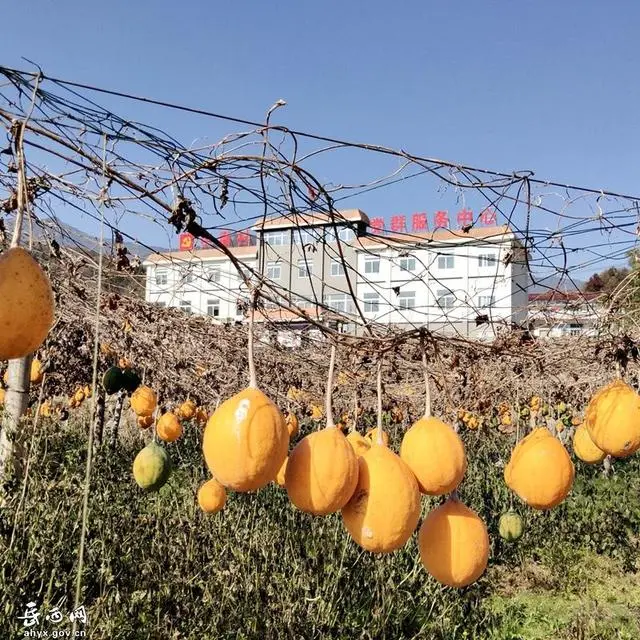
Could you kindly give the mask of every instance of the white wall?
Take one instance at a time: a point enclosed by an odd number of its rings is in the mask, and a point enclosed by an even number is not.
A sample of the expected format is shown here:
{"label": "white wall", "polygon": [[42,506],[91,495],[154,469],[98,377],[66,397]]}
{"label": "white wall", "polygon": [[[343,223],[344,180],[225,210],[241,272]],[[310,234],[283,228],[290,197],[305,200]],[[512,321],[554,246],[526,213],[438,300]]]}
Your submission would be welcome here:
{"label": "white wall", "polygon": [[[219,320],[239,319],[243,316],[237,314],[236,303],[238,298],[247,298],[245,283],[240,279],[232,262],[224,257],[205,260],[185,260],[175,259],[170,262],[153,264],[146,263],[146,301],[153,303],[161,303],[168,307],[181,308],[181,302],[188,302],[192,313],[207,314],[209,302],[218,300]],[[166,272],[167,284],[156,284],[156,276]],[[241,261],[255,270],[257,265],[256,258]],[[217,281],[209,281],[209,276],[215,271],[220,274]],[[188,272],[192,274],[191,282],[185,277]]]}

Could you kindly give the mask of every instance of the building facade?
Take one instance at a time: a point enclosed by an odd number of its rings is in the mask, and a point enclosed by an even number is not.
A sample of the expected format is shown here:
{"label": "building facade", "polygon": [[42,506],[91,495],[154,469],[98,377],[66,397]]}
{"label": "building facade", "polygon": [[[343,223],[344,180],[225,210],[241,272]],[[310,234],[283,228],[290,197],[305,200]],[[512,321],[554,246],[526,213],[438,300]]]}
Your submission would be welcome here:
{"label": "building facade", "polygon": [[606,314],[603,305],[603,296],[599,293],[575,291],[552,291],[528,294],[529,308],[528,321],[532,335],[543,338],[552,338],[581,335],[588,336],[597,336],[599,328],[599,323]]}
{"label": "building facade", "polygon": [[[521,243],[508,227],[479,227],[467,231],[441,230],[431,233],[386,235],[371,232],[367,215],[358,208],[339,212],[338,220],[332,221],[328,215],[318,213],[272,218],[254,227],[256,245],[228,249],[240,263],[269,280],[268,295],[278,301],[266,303],[257,320],[268,320],[287,328],[309,328],[310,324],[279,305],[300,306],[310,317],[327,321],[333,317],[342,319],[343,331],[361,331],[364,322],[379,325],[424,326],[433,331],[491,338],[498,324],[525,323],[527,315],[527,295],[528,277]],[[146,299],[150,302],[211,316],[221,322],[237,321],[243,318],[241,301],[247,298],[247,288],[232,261],[220,250],[208,248],[162,255],[154,253],[144,264],[147,270]]]}

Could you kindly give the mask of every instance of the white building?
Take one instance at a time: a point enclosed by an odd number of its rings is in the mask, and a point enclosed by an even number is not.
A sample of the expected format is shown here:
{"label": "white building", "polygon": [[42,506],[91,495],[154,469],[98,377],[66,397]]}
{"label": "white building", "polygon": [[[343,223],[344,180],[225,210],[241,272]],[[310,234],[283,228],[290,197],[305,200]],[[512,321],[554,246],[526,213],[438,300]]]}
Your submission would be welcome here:
{"label": "white building", "polygon": [[[442,230],[432,233],[393,235],[375,235],[368,232],[366,215],[359,211],[358,222],[364,220],[365,227],[347,241],[343,254],[348,262],[346,269],[365,321],[376,324],[426,327],[430,330],[479,337],[492,337],[498,325],[522,324],[526,322],[528,277],[520,241],[508,227],[478,227],[466,233],[460,230]],[[152,303],[181,308],[192,313],[207,314],[222,321],[242,320],[243,316],[236,303],[247,298],[246,286],[238,276],[235,265],[220,250],[208,248],[152,255],[143,263],[147,270],[146,299]],[[325,320],[336,315],[315,305],[310,299],[308,280],[290,275],[282,284],[282,273],[293,270],[295,255],[289,259],[280,237],[278,247],[280,254],[276,263],[260,258],[258,246],[236,247],[229,249],[237,260],[273,279],[275,284],[291,291],[293,300],[300,302],[308,316]],[[345,273],[343,268],[333,276],[334,250],[323,240],[317,240],[313,260],[318,261],[322,252],[329,252],[318,271],[320,300],[339,315],[346,314],[354,320],[344,328],[361,331],[362,319],[344,286],[339,287],[332,282]],[[260,315],[288,329],[309,328],[309,324],[291,312],[268,306]]]}
{"label": "white building", "polygon": [[[189,313],[205,314],[223,321],[241,320],[243,316],[238,306],[238,300],[246,300],[248,296],[247,289],[234,264],[223,252],[217,249],[210,248],[200,250],[171,252],[164,254],[151,254],[143,264],[146,270],[146,300],[159,306],[180,308]],[[232,254],[245,266],[257,269],[257,246],[229,248]]]}
{"label": "white building", "polygon": [[495,324],[523,323],[526,319],[528,276],[521,243],[508,227],[481,227],[468,232],[443,230],[432,233],[400,237],[372,236],[362,240],[358,255],[358,301],[366,318],[377,323],[413,326],[426,326],[429,330],[482,337],[492,335]]}

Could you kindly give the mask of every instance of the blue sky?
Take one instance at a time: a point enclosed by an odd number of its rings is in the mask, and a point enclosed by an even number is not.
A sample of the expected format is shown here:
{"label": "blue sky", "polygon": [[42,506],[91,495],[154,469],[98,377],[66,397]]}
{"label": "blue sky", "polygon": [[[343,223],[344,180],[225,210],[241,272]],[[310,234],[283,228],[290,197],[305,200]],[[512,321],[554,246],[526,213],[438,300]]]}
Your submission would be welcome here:
{"label": "blue sky", "polygon": [[[372,142],[471,165],[505,171],[533,169],[538,177],[633,194],[640,193],[638,178],[640,146],[637,26],[640,22],[640,5],[634,2],[548,1],[438,3],[412,0],[404,2],[234,2],[113,0],[109,3],[31,0],[3,7],[4,24],[25,26],[3,30],[1,64],[30,69],[20,56],[36,61],[51,75],[194,106],[258,121],[278,97],[288,101],[276,119],[287,126],[352,140]],[[213,141],[238,126],[129,103],[119,103],[121,114],[158,125],[189,144],[195,136]],[[378,193],[348,206],[360,206],[372,216],[437,209],[436,196],[424,183]],[[319,177],[349,183],[379,173],[378,159],[354,161],[337,155],[335,164]]]}

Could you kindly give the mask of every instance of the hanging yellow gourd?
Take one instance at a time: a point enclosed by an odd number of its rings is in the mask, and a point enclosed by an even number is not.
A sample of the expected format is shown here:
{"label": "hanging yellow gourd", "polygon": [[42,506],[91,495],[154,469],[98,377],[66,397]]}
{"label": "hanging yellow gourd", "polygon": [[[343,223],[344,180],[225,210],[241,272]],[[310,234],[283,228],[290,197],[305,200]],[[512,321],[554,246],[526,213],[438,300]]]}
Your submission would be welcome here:
{"label": "hanging yellow gourd", "polygon": [[167,412],[158,419],[156,425],[156,433],[160,439],[166,442],[173,442],[180,438],[182,434],[182,426],[176,414],[171,412]]}
{"label": "hanging yellow gourd", "polygon": [[15,246],[4,251],[0,256],[0,360],[6,360],[22,358],[38,350],[43,343],[53,323],[54,315],[54,299],[49,279],[40,266],[30,253],[21,247]]}
{"label": "hanging yellow gourd", "polygon": [[289,440],[288,432],[283,415],[276,406],[257,386],[253,350],[253,320],[257,293],[254,293],[250,312],[248,350],[250,380],[247,388],[222,403],[208,420],[203,437],[203,452],[206,463],[213,476],[224,486],[240,492],[254,491],[263,487],[274,480],[287,455]]}
{"label": "hanging yellow gourd", "polygon": [[343,433],[334,425],[332,410],[332,392],[335,361],[335,345],[332,345],[326,396],[326,407],[327,421],[326,426],[310,434],[301,440],[290,453],[285,475],[285,485],[289,498],[296,507],[303,511],[316,515],[326,515],[340,510],[349,500],[353,494],[358,478],[358,464],[356,455]]}
{"label": "hanging yellow gourd", "polygon": [[286,424],[290,439],[292,439],[297,435],[299,427],[299,423],[297,417],[292,412],[288,412],[285,419]]}
{"label": "hanging yellow gourd", "polygon": [[516,445],[504,470],[505,483],[524,501],[533,508],[543,510],[555,507],[567,496],[572,487],[575,473],[573,463],[561,442],[543,426],[534,430]]}
{"label": "hanging yellow gourd", "polygon": [[449,498],[445,503],[430,512],[421,525],[418,538],[420,557],[424,567],[438,582],[450,587],[461,588],[474,582],[485,572],[489,554],[489,539],[486,525],[478,515],[455,498]]}
{"label": "hanging yellow gourd", "polygon": [[628,457],[640,448],[640,396],[629,385],[618,379],[605,386],[594,395],[589,403],[585,413],[585,425],[594,444],[607,454],[621,458]]}
{"label": "hanging yellow gourd", "polygon": [[198,491],[197,496],[198,503],[202,511],[208,514],[214,514],[223,509],[226,503],[226,491],[223,485],[219,483],[216,479],[211,479],[201,485]]}
{"label": "hanging yellow gourd", "polygon": [[137,416],[151,416],[157,407],[157,397],[155,392],[150,387],[141,385],[133,393],[130,400],[131,407]]}
{"label": "hanging yellow gourd", "polygon": [[404,435],[400,449],[400,456],[415,475],[421,492],[428,495],[443,495],[454,491],[461,481],[466,471],[467,461],[463,443],[458,434],[448,425],[438,418],[431,416],[431,403],[429,379],[426,360],[426,351],[423,350],[423,362],[425,385],[425,415],[411,426]]}
{"label": "hanging yellow gourd", "polygon": [[182,419],[187,420],[191,420],[195,415],[197,410],[197,406],[193,400],[189,399],[180,405],[178,410],[178,414]]}
{"label": "hanging yellow gourd", "polygon": [[366,550],[376,553],[390,553],[404,546],[417,526],[420,514],[420,494],[416,479],[407,465],[384,444],[382,424],[381,360],[378,364],[378,433],[375,441],[368,450],[358,458],[358,481],[352,498],[342,510],[342,516],[345,527],[356,543]]}
{"label": "hanging yellow gourd", "polygon": [[602,462],[607,454],[594,444],[584,423],[577,427],[573,437],[573,448],[577,457],[588,464],[593,464]]}
{"label": "hanging yellow gourd", "polygon": [[357,456],[360,456],[370,449],[372,443],[370,439],[366,438],[357,431],[353,430],[346,435],[347,440],[350,444],[354,451]]}

